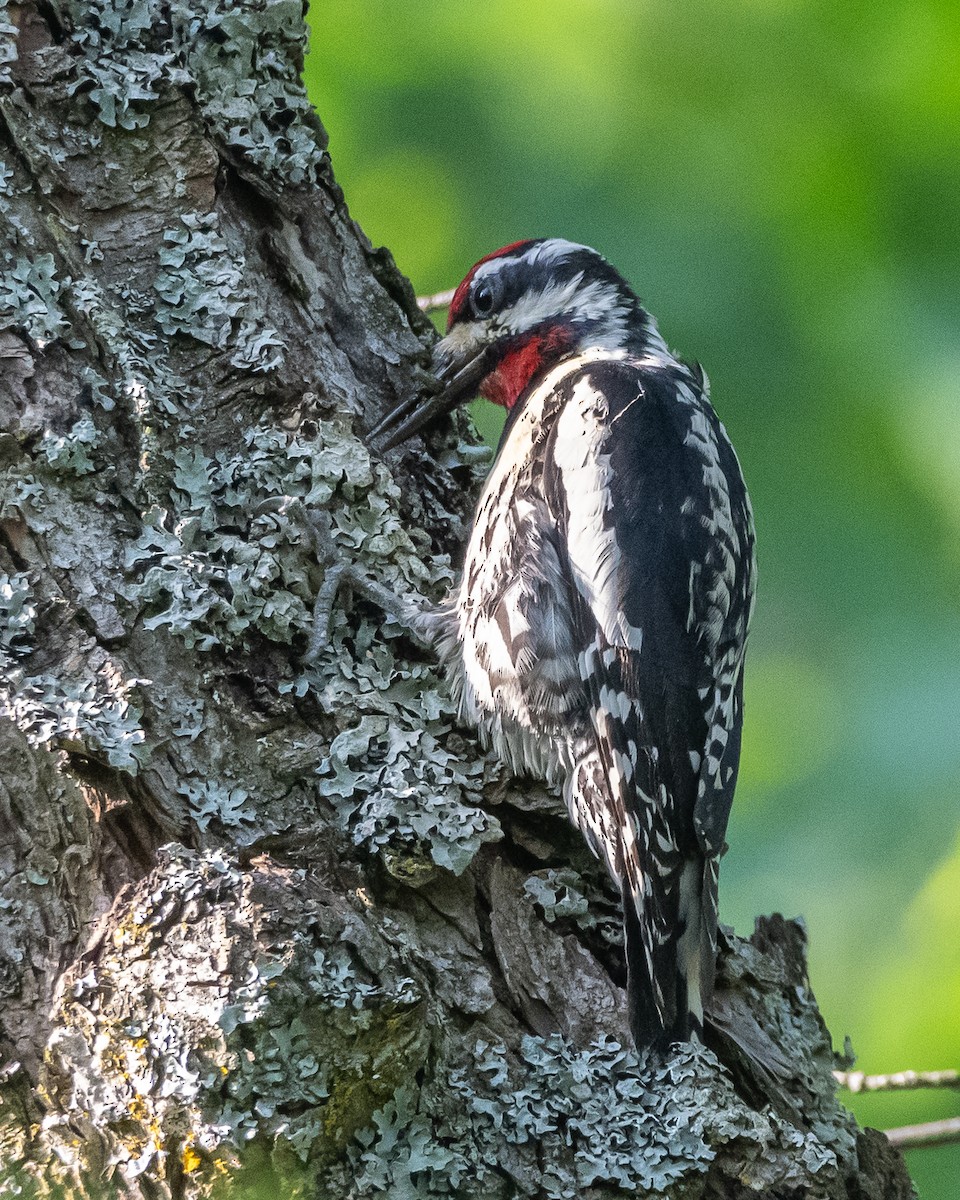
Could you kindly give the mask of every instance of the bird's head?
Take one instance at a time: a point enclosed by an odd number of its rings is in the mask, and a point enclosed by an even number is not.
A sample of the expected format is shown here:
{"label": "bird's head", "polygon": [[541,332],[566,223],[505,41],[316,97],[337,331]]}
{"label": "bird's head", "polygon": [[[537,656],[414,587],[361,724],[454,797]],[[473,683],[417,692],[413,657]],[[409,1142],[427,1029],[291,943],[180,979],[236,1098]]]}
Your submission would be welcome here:
{"label": "bird's head", "polygon": [[488,255],[473,266],[455,292],[449,311],[446,336],[436,344],[432,358],[435,372],[443,387],[436,395],[406,401],[386,415],[370,436],[387,438],[384,449],[398,445],[446,411],[479,395],[511,410],[523,396],[531,382],[561,359],[589,348],[626,349],[639,354],[652,343],[662,345],[654,323],[622,276],[596,250],[561,239],[538,239],[514,243]]}

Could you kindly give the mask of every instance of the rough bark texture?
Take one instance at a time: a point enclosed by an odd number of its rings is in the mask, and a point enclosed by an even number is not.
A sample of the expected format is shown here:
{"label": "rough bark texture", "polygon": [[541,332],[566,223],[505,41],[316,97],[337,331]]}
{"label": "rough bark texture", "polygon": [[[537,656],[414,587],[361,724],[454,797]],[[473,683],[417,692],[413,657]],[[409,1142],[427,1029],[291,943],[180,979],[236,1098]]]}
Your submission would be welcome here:
{"label": "rough bark texture", "polygon": [[[322,582],[304,513],[328,512],[339,549],[393,589],[443,589],[476,481],[476,454],[452,426],[385,464],[364,447],[362,431],[388,404],[426,385],[429,332],[388,255],[373,251],[349,218],[297,74],[304,41],[300,0],[0,0],[0,714],[0,1194],[172,1197],[267,1194],[325,1197],[604,1197],[662,1192],[670,1196],[908,1197],[902,1162],[879,1135],[859,1131],[833,1098],[831,1047],[804,976],[802,931],[777,917],[724,949],[713,1049],[690,1045],[664,1064],[642,1062],[626,1047],[616,902],[550,794],[506,778],[460,730],[433,665],[376,611],[342,595],[320,658],[305,665],[313,599]],[[773,1074],[752,1068],[736,1044],[766,1060]]]}

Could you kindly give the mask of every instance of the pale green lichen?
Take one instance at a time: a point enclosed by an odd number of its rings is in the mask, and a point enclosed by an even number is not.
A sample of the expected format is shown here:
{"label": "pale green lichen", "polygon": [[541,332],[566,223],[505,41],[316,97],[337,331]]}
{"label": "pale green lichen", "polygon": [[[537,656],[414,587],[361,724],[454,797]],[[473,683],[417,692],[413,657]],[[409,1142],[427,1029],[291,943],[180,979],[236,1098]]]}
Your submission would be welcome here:
{"label": "pale green lichen", "polygon": [[[258,644],[262,638],[285,646],[298,637],[305,648],[312,631],[312,603],[322,578],[305,522],[329,512],[331,537],[341,553],[399,592],[452,579],[448,562],[436,555],[429,567],[420,559],[397,513],[397,487],[341,417],[332,417],[309,436],[259,426],[246,431],[240,453],[206,455],[197,446],[180,446],[169,461],[169,506],[147,512],[141,534],[129,547],[126,564],[132,578],[124,594],[143,611],[145,629],[164,629],[198,651]],[[396,650],[406,631],[392,624],[384,630],[359,611],[346,620],[340,611],[316,663],[279,685],[279,692],[311,697],[344,726],[319,767],[318,793],[333,802],[342,826],[357,846],[382,855],[392,873],[406,879],[424,876],[420,863],[462,873],[482,844],[502,836],[498,822],[480,807],[485,765],[445,745],[456,721],[448,693],[431,666],[408,663]],[[239,826],[256,805],[218,787],[213,794],[188,794],[191,811],[204,828],[216,817]]]}
{"label": "pale green lichen", "polygon": [[149,104],[157,100],[161,93],[161,87],[177,69],[173,47],[169,45],[160,51],[151,51],[151,32],[160,19],[159,5],[151,0],[73,0],[66,7],[74,22],[73,42],[84,52],[84,61],[77,87],[84,83],[104,125],[132,130],[145,126],[149,120]]}
{"label": "pale green lichen", "polygon": [[162,330],[169,335],[184,335],[215,348],[232,347],[231,365],[258,373],[269,372],[282,364],[284,344],[276,331],[266,326],[256,295],[245,283],[245,264],[241,253],[232,252],[219,230],[217,213],[187,213],[180,218],[181,226],[163,231],[159,259],[161,268],[155,279],[154,288],[158,296],[157,319]]}
{"label": "pale green lichen", "polygon": [[753,1117],[745,1113],[728,1081],[723,1080],[714,1057],[695,1046],[673,1058],[667,1066],[644,1070],[635,1053],[608,1039],[578,1050],[559,1037],[547,1039],[526,1037],[521,1040],[521,1062],[511,1067],[504,1048],[479,1042],[474,1049],[475,1066],[487,1086],[478,1094],[474,1089],[475,1074],[456,1074],[450,1083],[468,1114],[470,1136],[479,1151],[481,1176],[496,1169],[496,1146],[540,1141],[549,1167],[543,1174],[544,1195],[551,1200],[566,1200],[599,1183],[612,1183],[626,1191],[663,1191],[685,1174],[701,1173],[716,1154],[710,1143],[714,1129],[724,1140],[758,1133]]}
{"label": "pale green lichen", "polygon": [[11,664],[18,658],[30,652],[36,623],[37,611],[29,577],[23,573],[8,574],[0,572],[0,666]]}
{"label": "pale green lichen", "polygon": [[9,65],[17,60],[18,56],[17,40],[19,36],[19,30],[16,24],[9,20],[10,15],[8,0],[0,0],[0,85],[6,86],[12,83],[12,78]]}
{"label": "pale green lichen", "polygon": [[83,314],[84,322],[89,325],[98,343],[106,349],[115,366],[117,384],[86,364],[82,366],[82,383],[92,404],[109,412],[115,407],[120,392],[125,393],[138,417],[146,416],[146,400],[149,395],[152,408],[161,413],[181,411],[171,398],[176,394],[181,406],[190,393],[185,382],[172,375],[167,368],[165,347],[157,344],[155,335],[139,331],[125,316],[123,308],[110,298],[96,279],[89,275],[72,280],[64,295],[74,311]]}
{"label": "pale green lichen", "polygon": [[0,714],[11,718],[23,731],[31,745],[70,750],[104,762],[134,776],[148,758],[140,708],[131,701],[129,693],[139,681],[122,679],[115,671],[104,667],[91,678],[69,678],[62,675],[28,674],[22,668],[6,672],[0,683]]}
{"label": "pale green lichen", "polygon": [[413,867],[403,860],[428,854],[433,863],[460,875],[484,842],[497,840],[503,835],[498,822],[480,807],[485,763],[453,755],[430,729],[446,731],[438,722],[402,727],[381,716],[370,716],[334,739],[329,759],[319,766],[321,793],[333,800],[344,828],[348,829],[355,843],[373,850],[389,850],[392,873],[409,875]]}
{"label": "pale green lichen", "polygon": [[195,741],[205,727],[205,706],[203,701],[197,698],[180,697],[174,710],[172,728],[175,736],[183,738],[190,742]]}
{"label": "pale green lichen", "polygon": [[543,911],[546,920],[550,923],[563,918],[573,918],[581,928],[590,928],[597,924],[596,918],[591,914],[589,900],[582,890],[583,883],[578,873],[571,868],[552,869],[537,871],[524,881],[524,891]]}
{"label": "pale green lichen", "polygon": [[429,1117],[418,1111],[419,1096],[416,1087],[408,1085],[399,1088],[390,1101],[373,1116],[370,1128],[358,1132],[359,1153],[351,1146],[351,1157],[358,1169],[344,1200],[358,1200],[362,1197],[381,1195],[404,1197],[410,1200],[430,1196],[458,1196],[473,1172],[473,1165],[468,1157],[439,1140]]}
{"label": "pale green lichen", "polygon": [[578,871],[572,867],[546,868],[533,872],[524,882],[524,892],[543,914],[546,923],[569,922],[580,930],[589,931],[611,946],[623,947],[623,924],[619,901],[598,864],[592,862]]}
{"label": "pale green lichen", "polygon": [[476,1041],[470,1061],[419,1094],[408,1084],[380,1111],[350,1149],[351,1183],[345,1192],[349,1200],[365,1200],[385,1193],[419,1200],[456,1194],[466,1200],[538,1195],[547,1200],[575,1200],[587,1194],[595,1198],[699,1191],[712,1164],[727,1155],[761,1195],[804,1184],[813,1173],[827,1185],[844,1177],[856,1159],[851,1119],[803,1131],[768,1109],[759,1113],[746,1107],[713,1054],[697,1043],[677,1049],[666,1063],[648,1062],[609,1038],[578,1049],[558,1036],[545,1038],[522,1037],[518,1056],[499,1044]]}
{"label": "pale green lichen", "polygon": [[[304,525],[294,515],[262,507],[265,501],[292,497],[311,509],[325,506],[336,493],[343,501],[334,518],[335,538],[353,555],[388,564],[387,555],[402,543],[410,545],[382,487],[375,488],[369,456],[359,441],[331,423],[314,439],[259,427],[246,431],[242,453],[207,456],[197,449],[181,447],[173,455],[169,509],[155,508],[146,515],[143,533],[130,548],[126,565],[140,577],[129,597],[149,607],[148,628],[164,627],[200,649],[242,643],[249,630],[286,645],[295,633],[309,634],[315,584],[309,579],[310,552]],[[345,459],[352,456],[350,477],[345,476]],[[377,468],[378,485],[384,482],[383,468]],[[419,576],[428,574],[421,563]]]}
{"label": "pale green lichen", "polygon": [[[228,146],[244,155],[273,177],[279,174],[295,186],[313,176],[323,156],[316,119],[305,93],[297,69],[307,45],[302,0],[274,0],[266,5],[249,1],[245,3],[222,3],[214,13],[185,22],[181,36],[189,48],[188,67],[198,84],[204,115],[212,122]],[[246,65],[238,71],[237,58]]]}
{"label": "pale green lichen", "polygon": [[[309,636],[316,583],[309,579],[309,553],[304,555],[305,529],[293,515],[257,509],[266,501],[290,496],[311,509],[325,506],[336,493],[345,502],[334,518],[335,535],[352,553],[380,561],[401,542],[401,525],[381,487],[377,490],[368,454],[357,440],[333,422],[312,439],[260,427],[246,431],[241,453],[207,456],[197,449],[181,447],[174,454],[169,509],[155,508],[146,514],[143,533],[130,548],[126,565],[141,577],[129,597],[149,607],[148,628],[166,627],[192,647],[203,649],[242,643],[249,631],[286,645],[296,633]],[[386,474],[377,467],[378,484],[382,485]]]}
{"label": "pale green lichen", "polygon": [[80,476],[90,474],[98,469],[89,452],[101,443],[101,436],[89,415],[85,415],[72,425],[67,433],[59,436],[47,430],[41,441],[40,448],[48,463],[62,474]]}
{"label": "pale green lichen", "polygon": [[189,3],[160,0],[70,0],[65,9],[72,20],[72,42],[82,52],[75,89],[85,88],[100,120],[106,127],[132,131],[148,125],[155,104],[169,87],[192,85],[206,120],[228,149],[245,156],[277,180],[300,184],[314,173],[323,156],[317,125],[295,67],[302,58],[306,37],[301,0],[225,0],[200,14]]}
{"label": "pale green lichen", "polygon": [[[7,519],[28,511],[39,522],[43,522],[43,511],[44,487],[32,472],[22,470],[20,466],[15,464],[0,471],[0,519]],[[41,523],[33,527],[43,530],[45,524]]]}
{"label": "pale green lichen", "polygon": [[[406,972],[388,944],[347,909],[335,913],[311,898],[305,872],[297,872],[283,884],[274,874],[256,879],[216,851],[201,855],[171,845],[160,850],[156,870],[139,885],[98,956],[98,967],[73,980],[49,1044],[47,1085],[57,1091],[60,1117],[46,1122],[45,1135],[68,1158],[78,1122],[99,1132],[105,1163],[118,1180],[132,1186],[146,1169],[163,1173],[163,1160],[186,1134],[214,1179],[213,1162],[236,1161],[254,1143],[281,1164],[292,1158],[295,1166],[328,1161],[424,1058],[428,1036],[423,1019],[424,989]],[[152,990],[143,995],[123,984],[136,967],[149,972]],[[288,904],[279,908],[276,887],[285,887]]]}
{"label": "pale green lichen", "polygon": [[177,792],[186,798],[192,817],[200,831],[206,831],[211,821],[215,819],[224,827],[238,826],[255,823],[257,816],[256,808],[250,803],[249,792],[243,787],[214,780],[185,781],[177,787]]}
{"label": "pale green lichen", "polygon": [[66,332],[69,324],[61,308],[61,296],[64,288],[71,281],[58,278],[54,258],[49,252],[29,257],[21,255],[14,257],[9,250],[4,250],[0,273],[0,329],[15,327],[23,329],[29,337],[39,344],[44,344]]}

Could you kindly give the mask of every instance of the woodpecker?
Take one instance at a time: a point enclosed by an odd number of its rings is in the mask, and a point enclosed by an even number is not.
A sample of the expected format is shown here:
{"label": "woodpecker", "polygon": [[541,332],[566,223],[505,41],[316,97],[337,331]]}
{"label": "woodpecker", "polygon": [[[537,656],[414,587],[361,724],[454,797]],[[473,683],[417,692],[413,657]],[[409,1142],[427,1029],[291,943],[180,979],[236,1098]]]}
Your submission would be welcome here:
{"label": "woodpecker", "polygon": [[660,1050],[701,1031],[715,971],[719,864],[737,776],[741,740],[743,663],[754,594],[754,529],[749,499],[735,452],[710,402],[705,372],[676,358],[625,279],[595,250],[557,238],[511,243],[474,264],[453,295],[446,334],[433,351],[440,392],[399,405],[371,432],[388,450],[477,393],[508,410],[497,456],[479,500],[459,584],[441,607],[418,616],[418,632],[437,647],[463,715],[516,773],[531,773],[561,786],[569,815],[619,887],[622,896],[630,1023],[638,1047]]}

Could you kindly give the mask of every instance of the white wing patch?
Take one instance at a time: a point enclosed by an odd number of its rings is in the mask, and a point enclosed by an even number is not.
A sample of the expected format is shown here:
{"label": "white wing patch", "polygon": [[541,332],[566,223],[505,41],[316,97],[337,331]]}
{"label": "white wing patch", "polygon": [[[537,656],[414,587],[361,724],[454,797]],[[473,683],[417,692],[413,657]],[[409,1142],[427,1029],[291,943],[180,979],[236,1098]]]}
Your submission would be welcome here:
{"label": "white wing patch", "polygon": [[617,581],[621,566],[621,556],[614,530],[606,515],[612,505],[610,457],[603,449],[609,433],[607,402],[602,392],[584,378],[574,386],[571,397],[558,418],[553,452],[566,498],[567,510],[567,549],[577,588],[589,606],[609,645],[641,652],[644,632],[627,621],[618,594]]}

